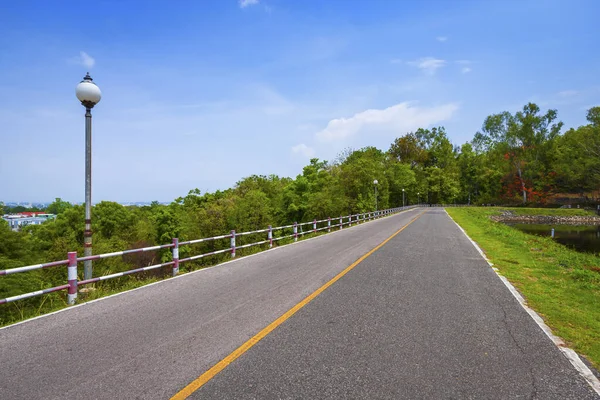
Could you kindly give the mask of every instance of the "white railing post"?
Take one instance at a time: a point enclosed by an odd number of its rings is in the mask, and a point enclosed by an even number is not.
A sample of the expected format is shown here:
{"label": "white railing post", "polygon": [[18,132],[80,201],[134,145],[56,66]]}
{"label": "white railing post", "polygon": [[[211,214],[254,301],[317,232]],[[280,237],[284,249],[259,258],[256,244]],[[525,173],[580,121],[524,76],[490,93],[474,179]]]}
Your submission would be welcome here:
{"label": "white railing post", "polygon": [[340,225],[340,230],[343,229],[343,218],[341,215],[339,219]]}
{"label": "white railing post", "polygon": [[269,244],[269,248],[272,248],[273,246],[273,240],[272,227],[273,226],[269,225],[268,230],[268,236]]}
{"label": "white railing post", "polygon": [[298,226],[297,222],[294,222],[293,230],[294,242],[297,242],[298,236]]}
{"label": "white railing post", "polygon": [[317,223],[316,221],[318,220],[314,219],[313,222],[313,232],[316,233],[317,231]]}
{"label": "white railing post", "polygon": [[332,232],[331,231],[331,217],[328,217],[328,233]]}
{"label": "white railing post", "polygon": [[236,254],[236,235],[235,230],[231,230],[231,237],[230,241],[231,251],[231,258],[235,258]]}
{"label": "white railing post", "polygon": [[349,217],[349,227],[353,226],[352,225],[352,214],[350,214]]}
{"label": "white railing post", "polygon": [[67,267],[68,281],[68,290],[67,299],[69,305],[73,305],[77,297],[77,289],[78,285],[77,278],[77,252],[68,252],[68,260],[69,262]]}
{"label": "white railing post", "polygon": [[173,263],[172,274],[173,277],[177,275],[179,271],[179,245],[178,238],[173,238],[172,243],[173,243],[172,254]]}

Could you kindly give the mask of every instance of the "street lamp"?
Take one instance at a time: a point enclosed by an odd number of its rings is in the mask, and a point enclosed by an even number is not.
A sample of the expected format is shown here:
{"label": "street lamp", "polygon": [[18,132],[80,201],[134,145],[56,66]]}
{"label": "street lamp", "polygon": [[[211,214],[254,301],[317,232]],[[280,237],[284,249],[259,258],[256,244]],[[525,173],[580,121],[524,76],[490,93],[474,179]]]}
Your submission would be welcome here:
{"label": "street lamp", "polygon": [[[82,105],[86,108],[85,119],[85,220],[84,243],[84,257],[92,256],[92,239],[91,216],[91,172],[92,162],[91,158],[92,154],[91,147],[91,130],[92,120],[91,109],[101,100],[101,91],[93,81],[88,72],[81,82],[76,86],[76,95]],[[84,261],[84,279],[92,279],[92,260]]]}
{"label": "street lamp", "polygon": [[403,195],[403,207],[405,207],[405,190],[403,187],[402,191]]}
{"label": "street lamp", "polygon": [[373,182],[374,186],[375,196],[375,210],[376,212],[378,208],[377,201],[377,189],[378,181],[376,178]]}

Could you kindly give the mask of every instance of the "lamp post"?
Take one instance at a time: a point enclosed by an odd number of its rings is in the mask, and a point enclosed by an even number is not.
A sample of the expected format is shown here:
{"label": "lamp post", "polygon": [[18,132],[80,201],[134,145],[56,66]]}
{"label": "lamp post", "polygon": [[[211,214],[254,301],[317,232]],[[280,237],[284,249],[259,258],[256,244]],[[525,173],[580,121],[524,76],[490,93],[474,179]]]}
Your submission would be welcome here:
{"label": "lamp post", "polygon": [[405,207],[405,190],[403,187],[402,191],[403,195],[403,207]]}
{"label": "lamp post", "polygon": [[420,206],[420,192],[418,192],[418,203]]}
{"label": "lamp post", "polygon": [[377,189],[378,181],[376,178],[373,182],[374,186],[375,198],[375,210],[376,212],[378,208],[377,201]]}
{"label": "lamp post", "polygon": [[[76,86],[76,95],[79,100],[86,110],[85,117],[85,219],[84,242],[84,256],[92,256],[92,239],[91,216],[91,176],[92,162],[91,158],[92,154],[91,145],[92,145],[91,138],[92,120],[91,109],[101,100],[101,91],[93,81],[88,72],[81,82]],[[84,261],[84,279],[92,279],[92,260]]]}

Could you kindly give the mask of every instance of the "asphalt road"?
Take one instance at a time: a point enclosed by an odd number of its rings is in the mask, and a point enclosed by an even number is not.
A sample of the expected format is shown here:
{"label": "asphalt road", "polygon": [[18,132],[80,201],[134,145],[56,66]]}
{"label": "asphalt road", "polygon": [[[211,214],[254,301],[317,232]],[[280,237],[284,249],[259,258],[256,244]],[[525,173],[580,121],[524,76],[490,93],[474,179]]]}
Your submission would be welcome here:
{"label": "asphalt road", "polygon": [[[285,398],[496,399],[594,399],[598,397],[518,303],[443,210],[430,210],[339,280],[194,393],[191,398],[256,399]],[[0,399],[63,398],[169,398],[270,323],[415,217],[420,211],[415,210],[223,265],[0,331]]]}
{"label": "asphalt road", "polygon": [[356,260],[388,237],[417,214],[414,209],[406,212],[319,237],[162,282],[158,284],[85,305],[29,322],[0,330],[0,399],[147,399],[165,399],[169,397]]}
{"label": "asphalt road", "polygon": [[522,308],[443,210],[429,211],[274,331],[196,392],[192,398],[229,399],[305,398],[360,399],[597,399],[598,397],[567,360]]}

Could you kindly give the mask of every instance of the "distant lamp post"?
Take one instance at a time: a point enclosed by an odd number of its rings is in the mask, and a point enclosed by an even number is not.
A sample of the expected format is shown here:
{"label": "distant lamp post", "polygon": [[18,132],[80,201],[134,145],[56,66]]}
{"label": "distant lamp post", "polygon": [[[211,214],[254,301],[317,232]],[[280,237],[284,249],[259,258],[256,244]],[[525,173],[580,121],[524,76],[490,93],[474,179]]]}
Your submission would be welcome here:
{"label": "distant lamp post", "polygon": [[403,187],[402,191],[403,195],[403,207],[405,207],[405,190]]}
{"label": "distant lamp post", "polygon": [[377,190],[378,180],[375,179],[373,182],[374,186],[375,198],[375,211],[379,210],[378,209],[377,198],[378,197],[377,194],[378,193]]}
{"label": "distant lamp post", "polygon": [[[84,256],[88,257],[92,255],[92,239],[91,216],[91,184],[92,154],[91,146],[92,142],[91,138],[92,120],[91,109],[101,100],[101,91],[93,81],[88,72],[81,82],[76,86],[76,95],[82,105],[86,108],[85,119],[85,220],[84,243]],[[92,279],[92,260],[84,261],[84,279]]]}
{"label": "distant lamp post", "polygon": [[420,204],[420,192],[418,192],[418,204]]}

